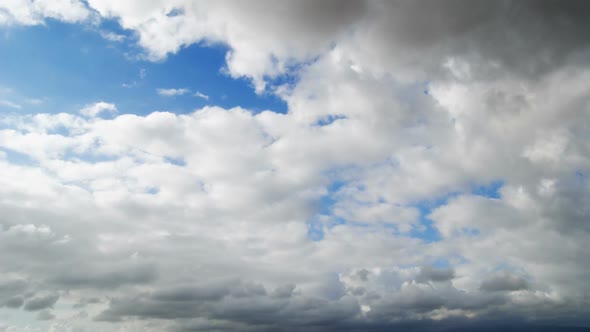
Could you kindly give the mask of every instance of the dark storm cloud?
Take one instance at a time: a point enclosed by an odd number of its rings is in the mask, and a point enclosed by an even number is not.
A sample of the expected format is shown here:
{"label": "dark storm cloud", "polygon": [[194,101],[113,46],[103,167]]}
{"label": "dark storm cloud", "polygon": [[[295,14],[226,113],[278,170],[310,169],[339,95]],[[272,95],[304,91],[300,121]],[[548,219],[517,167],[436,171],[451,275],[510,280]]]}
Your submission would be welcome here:
{"label": "dark storm cloud", "polygon": [[220,284],[204,287],[192,287],[188,286],[171,288],[157,291],[152,294],[152,298],[156,301],[173,302],[192,302],[219,300],[230,293],[230,290],[227,285]]}
{"label": "dark storm cloud", "polygon": [[[234,281],[220,284],[203,285],[196,287],[186,286],[169,288],[127,297],[120,297],[111,301],[108,309],[102,312],[96,319],[102,321],[117,322],[132,318],[169,320],[179,322],[176,326],[179,331],[233,330],[256,331],[331,331],[343,328],[352,331],[386,331],[399,328],[409,331],[442,331],[454,327],[474,323],[459,319],[445,319],[441,322],[428,319],[418,319],[419,315],[427,314],[435,310],[469,310],[482,312],[482,318],[495,319],[499,317],[510,317],[505,312],[513,306],[503,294],[472,293],[468,294],[449,285],[437,289],[408,285],[397,294],[371,300],[371,310],[367,313],[365,318],[359,319],[360,305],[355,297],[345,296],[336,300],[331,300],[299,295],[276,297],[277,291],[267,292],[263,286],[255,283],[238,282]],[[426,274],[431,278],[448,280],[451,274],[447,272],[444,277],[435,273]]]}
{"label": "dark storm cloud", "polygon": [[572,184],[567,188],[560,189],[555,196],[550,199],[547,203],[547,216],[553,220],[552,225],[559,231],[568,234],[575,232],[583,232],[590,233],[590,224],[588,221],[590,214],[590,191],[584,187],[583,182],[587,181],[584,174],[578,176],[577,183]]}
{"label": "dark storm cloud", "polygon": [[179,286],[161,289],[151,293],[141,294],[131,298],[123,297],[111,300],[109,308],[97,317],[98,320],[115,321],[127,316],[148,317],[166,319],[188,318],[202,316],[207,303],[219,301],[233,292],[237,292],[241,286],[240,283],[233,281],[227,281],[198,286]]}
{"label": "dark storm cloud", "polygon": [[27,300],[23,308],[28,311],[36,311],[52,307],[56,303],[60,296],[57,294],[50,294],[42,296],[37,296],[31,299]]}
{"label": "dark storm cloud", "polygon": [[440,268],[426,267],[422,267],[416,279],[417,281],[422,282],[426,282],[430,281],[439,282],[452,280],[455,276],[455,271],[451,268]]}
{"label": "dark storm cloud", "polygon": [[372,6],[374,25],[369,24],[371,33],[369,40],[377,59],[385,60],[382,64],[386,67],[388,62],[398,62],[416,65],[419,69],[433,72],[438,71],[447,58],[457,56],[467,60],[470,66],[471,73],[480,79],[503,75],[507,72],[533,78],[548,72],[565,64],[571,65],[573,60],[584,61],[588,58],[578,53],[586,49],[590,43],[590,4],[586,1],[566,1],[544,0],[517,1],[453,0],[447,1],[420,0],[416,1],[385,1]]}
{"label": "dark storm cloud", "polygon": [[22,306],[24,302],[25,292],[26,294],[27,285],[26,281],[18,279],[13,280],[9,280],[0,282],[0,307],[4,306],[10,308],[18,308]]}
{"label": "dark storm cloud", "polygon": [[272,292],[272,296],[279,298],[287,298],[292,296],[294,291],[296,287],[296,285],[290,284],[286,284],[288,285],[283,285],[278,287]]}
{"label": "dark storm cloud", "polygon": [[[111,301],[108,309],[95,318],[103,321],[117,321],[129,317],[169,319],[194,319],[198,317],[228,322],[242,326],[256,326],[265,328],[294,327],[332,325],[352,319],[359,311],[359,304],[352,298],[344,298],[334,301],[317,298],[296,297],[291,294],[295,286],[283,286],[270,293],[260,284],[233,281],[228,283],[207,285],[196,287],[184,287],[160,290],[150,294],[143,294],[133,297],[115,299]],[[187,327],[187,330],[197,330],[196,327]]]}
{"label": "dark storm cloud", "polygon": [[488,292],[513,291],[528,289],[528,285],[527,281],[522,278],[506,273],[502,274],[496,275],[488,279],[483,281],[480,288],[482,290]]}
{"label": "dark storm cloud", "polygon": [[9,280],[0,282],[0,299],[6,298],[14,295],[19,294],[25,291],[27,287],[27,283],[25,280],[17,279]]}
{"label": "dark storm cloud", "polygon": [[9,299],[4,302],[4,305],[9,308],[19,308],[23,305],[24,301],[23,297],[17,296]]}

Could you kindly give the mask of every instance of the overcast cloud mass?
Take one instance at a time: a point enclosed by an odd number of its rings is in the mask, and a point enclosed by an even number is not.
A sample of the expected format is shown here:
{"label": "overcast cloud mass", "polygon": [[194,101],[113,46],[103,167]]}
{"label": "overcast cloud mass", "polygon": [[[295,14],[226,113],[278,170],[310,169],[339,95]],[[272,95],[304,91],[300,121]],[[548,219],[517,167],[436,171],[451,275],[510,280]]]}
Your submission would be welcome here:
{"label": "overcast cloud mass", "polygon": [[[245,84],[259,96],[275,96],[284,101],[287,111],[239,106],[226,108],[214,101],[221,92],[180,82],[158,82],[145,92],[166,105],[182,99],[205,104],[182,113],[171,107],[126,107],[108,97],[112,88],[98,84],[84,103],[57,110],[39,99],[20,99],[9,85],[0,89],[0,331],[64,331],[69,332],[122,331],[470,331],[498,325],[519,329],[540,326],[590,328],[590,1],[490,1],[486,0],[340,1],[46,0],[0,0],[0,31],[6,35],[55,27],[90,32],[116,48],[123,44],[136,50],[119,58],[128,63],[165,64],[194,47],[224,50],[218,74]],[[133,82],[122,82],[115,89],[138,89],[152,74],[142,69]],[[101,70],[100,62],[88,64]]]}

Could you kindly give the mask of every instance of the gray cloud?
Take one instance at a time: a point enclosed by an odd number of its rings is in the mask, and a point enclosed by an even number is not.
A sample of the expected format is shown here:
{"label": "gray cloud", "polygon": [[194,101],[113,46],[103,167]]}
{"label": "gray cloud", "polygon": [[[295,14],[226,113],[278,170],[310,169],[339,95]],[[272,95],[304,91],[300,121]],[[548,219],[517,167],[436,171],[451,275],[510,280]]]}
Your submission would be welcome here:
{"label": "gray cloud", "polygon": [[41,310],[37,315],[37,319],[40,320],[51,320],[55,318],[55,315],[52,314],[51,311],[44,309],[46,310]]}
{"label": "gray cloud", "polygon": [[4,303],[5,306],[9,308],[19,308],[23,305],[24,301],[24,299],[23,298],[19,296],[15,296],[6,300]]}
{"label": "gray cloud", "polygon": [[25,306],[24,304],[24,309],[28,311],[38,311],[43,309],[50,308],[57,302],[60,296],[57,294],[48,294],[46,295],[38,295],[26,301]]}
{"label": "gray cloud", "polygon": [[[417,61],[413,64],[426,69],[431,65],[441,66],[448,57],[464,57],[470,61],[472,72],[482,79],[491,75],[502,75],[507,71],[512,74],[519,73],[528,77],[533,77],[550,72],[588,47],[588,22],[587,18],[590,14],[590,7],[586,1],[574,1],[564,4],[552,0],[542,1],[469,1],[461,0],[440,2],[428,0],[408,2],[384,2],[374,7],[375,24],[371,29],[373,46],[382,54],[400,58],[396,48],[402,47],[401,55],[404,62]],[[418,56],[413,60],[409,58],[428,50],[430,54],[423,56]]]}
{"label": "gray cloud", "polygon": [[70,288],[82,288],[86,287],[93,288],[115,288],[127,284],[142,284],[154,281],[157,277],[156,268],[151,264],[140,264],[128,263],[123,266],[117,266],[111,263],[110,266],[102,267],[98,265],[86,266],[82,265],[76,266],[71,266],[66,268],[51,280],[51,282]]}
{"label": "gray cloud", "polygon": [[440,282],[452,280],[455,276],[455,271],[451,268],[435,268],[428,266],[421,268],[419,273],[417,277],[417,281],[424,282],[432,281],[436,282]]}
{"label": "gray cloud", "polygon": [[523,278],[506,273],[496,275],[482,282],[480,289],[487,292],[508,291],[524,290],[529,287],[527,281]]}

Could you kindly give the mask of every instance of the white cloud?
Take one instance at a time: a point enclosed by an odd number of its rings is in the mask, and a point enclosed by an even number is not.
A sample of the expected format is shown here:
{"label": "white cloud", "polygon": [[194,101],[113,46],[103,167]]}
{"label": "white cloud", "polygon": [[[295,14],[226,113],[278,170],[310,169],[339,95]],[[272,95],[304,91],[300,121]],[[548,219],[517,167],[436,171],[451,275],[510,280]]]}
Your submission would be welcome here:
{"label": "white cloud", "polygon": [[125,41],[126,37],[125,35],[118,34],[113,32],[103,31],[101,31],[100,34],[103,38],[109,41],[116,42],[121,42]]}
{"label": "white cloud", "polygon": [[0,5],[0,25],[10,25],[14,24],[31,25],[35,25],[44,24],[44,18],[51,18],[71,23],[85,20],[90,16],[90,12],[83,2],[78,0],[39,0],[31,1],[13,0],[3,1]]}
{"label": "white cloud", "polygon": [[170,97],[184,95],[190,93],[190,90],[185,88],[168,88],[170,89],[159,88],[158,90],[157,88],[157,93],[162,96]]}
{"label": "white cloud", "polygon": [[102,101],[96,103],[87,105],[79,111],[82,115],[90,117],[95,117],[102,113],[108,112],[112,114],[117,112],[117,109],[115,105],[111,103],[103,102]]}
{"label": "white cloud", "polygon": [[209,100],[209,96],[198,91],[197,92],[193,94],[195,95],[193,96],[198,97],[205,100]]}
{"label": "white cloud", "polygon": [[0,100],[0,106],[4,106],[10,108],[16,109],[20,109],[23,107],[19,104],[15,103],[8,100]]}

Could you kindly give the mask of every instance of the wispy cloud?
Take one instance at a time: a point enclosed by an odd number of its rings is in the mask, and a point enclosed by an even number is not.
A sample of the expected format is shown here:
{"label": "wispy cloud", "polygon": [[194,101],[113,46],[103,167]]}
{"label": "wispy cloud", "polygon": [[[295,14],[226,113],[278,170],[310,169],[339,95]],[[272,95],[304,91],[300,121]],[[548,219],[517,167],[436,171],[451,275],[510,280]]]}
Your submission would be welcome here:
{"label": "wispy cloud", "polygon": [[205,94],[200,92],[201,91],[197,91],[194,95],[196,97],[197,97],[201,98],[205,100],[209,100],[209,96]]}
{"label": "wispy cloud", "polygon": [[123,42],[126,38],[126,36],[125,35],[117,34],[113,32],[103,31],[101,31],[100,34],[103,38],[109,41],[116,42]]}
{"label": "wispy cloud", "polygon": [[121,86],[125,88],[132,88],[137,86],[137,81],[133,81],[130,83],[122,83],[122,85]]}
{"label": "wispy cloud", "polygon": [[[138,86],[139,82],[136,80],[135,80],[128,83],[122,83],[122,87],[127,88],[133,88],[137,86]],[[145,68],[141,68],[138,73],[139,79],[140,81],[145,79],[147,75],[147,71]]]}
{"label": "wispy cloud", "polygon": [[157,88],[157,93],[162,96],[171,97],[175,96],[184,95],[191,92],[190,91],[190,90],[186,88],[177,88],[179,89],[172,88],[168,89],[160,88],[158,90]]}
{"label": "wispy cloud", "polygon": [[0,100],[0,106],[3,106],[15,109],[21,109],[22,107],[21,105],[7,100]]}
{"label": "wispy cloud", "polygon": [[25,100],[25,102],[28,104],[35,105],[39,105],[43,103],[43,99],[35,98],[30,98]]}

